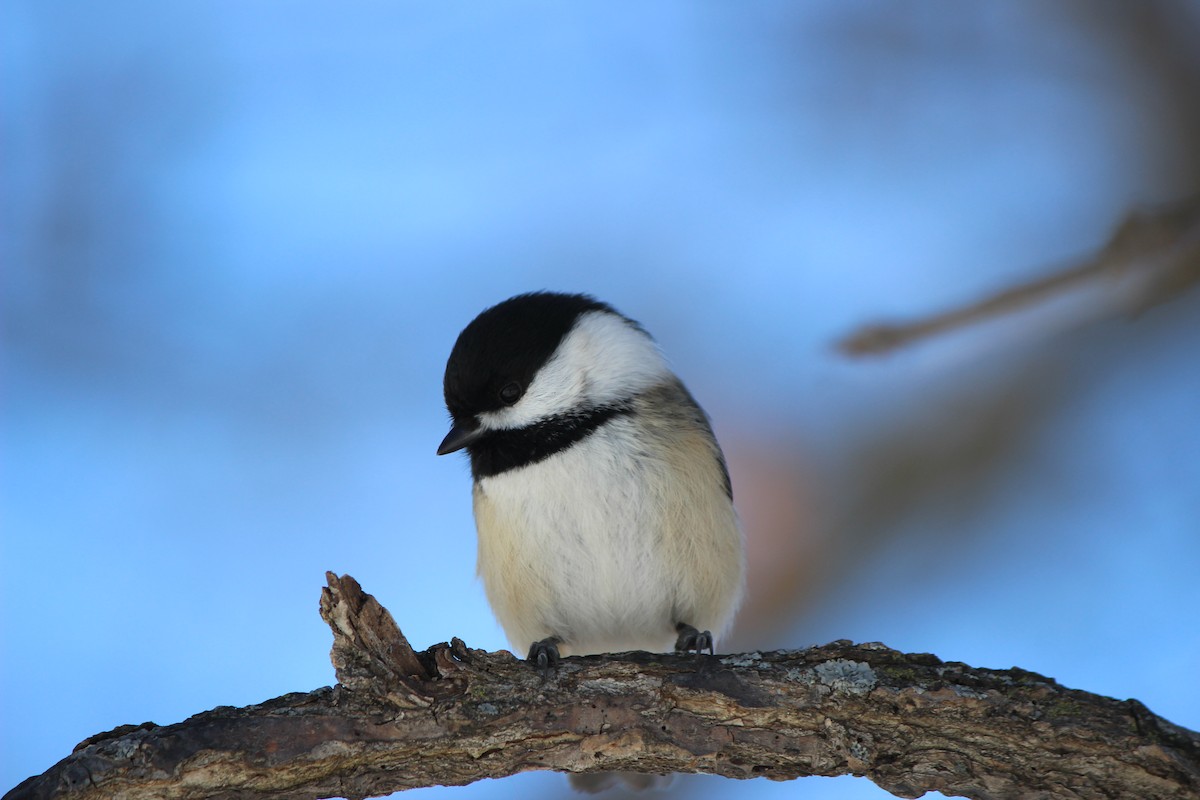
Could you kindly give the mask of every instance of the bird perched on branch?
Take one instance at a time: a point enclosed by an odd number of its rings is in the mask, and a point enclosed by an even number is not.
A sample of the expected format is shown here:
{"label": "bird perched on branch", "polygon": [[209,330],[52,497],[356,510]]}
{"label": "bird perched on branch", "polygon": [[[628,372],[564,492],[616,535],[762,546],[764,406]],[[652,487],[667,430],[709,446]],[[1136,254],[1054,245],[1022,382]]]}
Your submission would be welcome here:
{"label": "bird perched on branch", "polygon": [[706,415],[667,364],[656,343],[639,324],[587,295],[541,292],[516,296],[481,312],[459,335],[446,366],[443,394],[453,425],[438,449],[439,455],[465,449],[470,457],[478,541],[478,568],[489,602],[513,646],[544,671],[554,667],[561,656],[634,650],[714,652],[715,641],[730,625],[742,593],[745,569],[742,539],[725,462]]}

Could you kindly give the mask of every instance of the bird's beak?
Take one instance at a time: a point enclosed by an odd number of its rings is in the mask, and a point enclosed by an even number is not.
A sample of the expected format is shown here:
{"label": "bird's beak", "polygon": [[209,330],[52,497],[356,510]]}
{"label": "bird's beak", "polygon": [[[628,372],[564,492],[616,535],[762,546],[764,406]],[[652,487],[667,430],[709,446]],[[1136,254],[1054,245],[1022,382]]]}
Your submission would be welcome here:
{"label": "bird's beak", "polygon": [[464,448],[481,436],[484,429],[476,423],[474,427],[468,427],[463,425],[455,424],[438,447],[437,454],[443,455],[457,451]]}

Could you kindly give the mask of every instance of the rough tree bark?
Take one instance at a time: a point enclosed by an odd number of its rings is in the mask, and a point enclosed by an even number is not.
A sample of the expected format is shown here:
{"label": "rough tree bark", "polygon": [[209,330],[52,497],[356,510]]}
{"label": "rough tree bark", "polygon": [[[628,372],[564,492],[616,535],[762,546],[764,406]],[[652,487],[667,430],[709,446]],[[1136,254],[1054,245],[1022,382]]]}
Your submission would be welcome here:
{"label": "rough tree bark", "polygon": [[9,792],[5,798],[363,798],[419,786],[459,784],[536,769],[576,771],[707,772],[734,778],[860,775],[901,797],[917,797],[930,790],[976,798],[1200,798],[1200,736],[1154,715],[1136,700],[1120,701],[1062,687],[1052,680],[1020,669],[986,670],[870,644],[834,643],[804,650],[717,656],[681,656],[640,653],[565,659],[558,670],[545,676],[508,654],[467,649],[459,639],[415,654],[388,613],[351,578],[329,574],[320,612],[334,631],[333,659],[340,685],[281,697],[247,708],[220,707],[173,725],[125,726],[85,741],[68,758]]}

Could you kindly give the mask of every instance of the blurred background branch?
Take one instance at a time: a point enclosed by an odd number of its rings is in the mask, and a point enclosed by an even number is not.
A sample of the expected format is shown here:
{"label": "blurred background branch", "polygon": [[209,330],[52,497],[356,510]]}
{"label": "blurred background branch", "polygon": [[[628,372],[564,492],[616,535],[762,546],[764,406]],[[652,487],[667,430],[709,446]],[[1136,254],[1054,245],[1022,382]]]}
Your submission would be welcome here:
{"label": "blurred background branch", "polygon": [[912,322],[874,324],[857,329],[839,342],[839,349],[851,356],[885,353],[929,337],[1018,310],[1094,280],[1108,283],[1096,297],[1093,318],[1115,312],[1134,313],[1173,298],[1200,280],[1200,196],[1162,208],[1132,214],[1119,226],[1108,243],[1097,255],[1067,269],[1001,291],[981,301]]}

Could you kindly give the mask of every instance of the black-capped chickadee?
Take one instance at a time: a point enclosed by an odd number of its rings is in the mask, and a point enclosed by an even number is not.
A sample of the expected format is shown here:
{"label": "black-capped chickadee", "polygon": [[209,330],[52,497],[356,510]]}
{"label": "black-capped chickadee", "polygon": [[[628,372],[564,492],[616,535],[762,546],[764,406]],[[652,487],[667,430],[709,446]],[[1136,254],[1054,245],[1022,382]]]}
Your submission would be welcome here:
{"label": "black-capped chickadee", "polygon": [[446,366],[443,394],[454,425],[437,450],[439,455],[465,448],[470,457],[478,541],[478,568],[489,602],[513,646],[544,670],[555,665],[560,655],[635,651],[713,651],[715,641],[730,625],[743,591],[745,564],[742,539],[725,462],[705,414],[667,364],[655,342],[639,324],[589,296],[543,292],[519,295],[481,312],[459,335]]}

